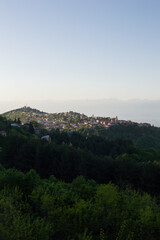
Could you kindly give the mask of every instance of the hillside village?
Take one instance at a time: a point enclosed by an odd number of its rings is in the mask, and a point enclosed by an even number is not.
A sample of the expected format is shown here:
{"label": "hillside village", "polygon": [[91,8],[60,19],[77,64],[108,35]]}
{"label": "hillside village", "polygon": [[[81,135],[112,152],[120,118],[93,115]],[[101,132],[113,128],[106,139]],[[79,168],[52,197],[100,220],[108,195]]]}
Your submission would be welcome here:
{"label": "hillside village", "polygon": [[112,117],[99,117],[95,116],[89,117],[84,114],[77,113],[72,111],[68,112],[56,113],[48,113],[40,111],[36,109],[33,109],[29,107],[24,107],[19,109],[18,109],[7,112],[2,115],[5,117],[13,121],[12,125],[15,124],[18,126],[22,125],[29,126],[30,123],[32,123],[34,127],[38,130],[38,128],[44,128],[48,130],[54,129],[73,130],[80,129],[78,128],[84,127],[93,128],[97,127],[104,128],[108,128],[112,126],[121,125],[137,125],[140,127],[144,126],[148,127],[151,125],[148,123],[139,123],[133,122],[129,120],[119,120],[118,117],[110,118]]}

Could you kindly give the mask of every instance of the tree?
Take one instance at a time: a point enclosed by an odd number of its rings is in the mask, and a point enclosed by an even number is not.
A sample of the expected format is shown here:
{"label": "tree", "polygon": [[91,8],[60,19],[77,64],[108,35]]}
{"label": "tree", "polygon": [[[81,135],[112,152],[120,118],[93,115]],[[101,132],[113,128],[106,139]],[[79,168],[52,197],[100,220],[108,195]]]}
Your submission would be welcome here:
{"label": "tree", "polygon": [[29,132],[32,134],[36,133],[35,132],[34,128],[31,122],[29,124]]}

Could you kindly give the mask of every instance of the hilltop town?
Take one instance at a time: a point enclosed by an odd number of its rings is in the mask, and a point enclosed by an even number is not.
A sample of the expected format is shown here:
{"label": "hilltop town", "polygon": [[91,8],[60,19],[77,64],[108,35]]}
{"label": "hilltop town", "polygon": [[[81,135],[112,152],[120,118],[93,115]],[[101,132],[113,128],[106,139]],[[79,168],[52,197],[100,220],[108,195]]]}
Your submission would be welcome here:
{"label": "hilltop town", "polygon": [[39,110],[28,107],[24,107],[4,113],[3,116],[15,122],[19,120],[19,121],[22,125],[26,125],[32,122],[34,126],[44,128],[48,130],[55,129],[74,130],[78,129],[82,127],[94,128],[97,127],[104,128],[108,128],[112,126],[121,125],[137,125],[140,127],[144,126],[148,127],[151,125],[148,123],[141,123],[133,122],[129,120],[119,120],[117,116],[113,118],[109,117],[105,117],[93,116],[89,117],[84,114],[77,113],[72,111],[68,112],[56,113],[48,113],[40,111]]}

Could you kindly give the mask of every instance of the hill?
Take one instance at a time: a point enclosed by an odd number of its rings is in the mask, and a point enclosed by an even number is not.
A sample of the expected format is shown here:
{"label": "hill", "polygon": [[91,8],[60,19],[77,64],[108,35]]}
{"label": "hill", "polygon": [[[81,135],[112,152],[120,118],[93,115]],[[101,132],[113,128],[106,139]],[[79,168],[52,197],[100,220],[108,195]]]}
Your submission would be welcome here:
{"label": "hill", "polygon": [[113,126],[131,126],[146,127],[150,127],[150,124],[146,123],[139,123],[133,122],[129,120],[118,120],[118,117],[110,118],[112,117],[94,117],[96,116],[89,117],[83,114],[71,111],[67,112],[57,113],[48,113],[40,111],[36,109],[33,109],[29,107],[25,107],[7,112],[2,115],[3,116],[13,121],[19,118],[22,124],[30,122],[36,122],[41,124],[45,129],[50,130],[54,128],[55,129],[73,130],[77,130],[83,128],[95,129],[100,128],[107,129]]}
{"label": "hill", "polygon": [[28,113],[32,113],[45,114],[45,112],[35,109],[32,109],[34,108],[24,106],[24,107],[12,110],[2,114],[5,116],[9,116],[7,115],[14,113],[15,114]]}
{"label": "hill", "polygon": [[28,121],[32,120],[33,117],[41,116],[41,117],[45,115],[46,113],[42,111],[39,111],[39,110],[24,106],[24,107],[13,110],[7,112],[2,114],[2,116],[13,121],[16,119],[20,118],[22,123],[24,123]]}
{"label": "hill", "polygon": [[[23,107],[18,109],[12,110],[2,114],[2,116],[8,119],[13,121],[16,119],[20,119],[22,124],[24,124],[28,122],[32,122],[35,121],[43,125],[43,127],[49,130],[53,128],[57,128],[61,129],[67,127],[67,129],[74,128],[77,126],[73,124],[82,122],[81,123],[85,120],[88,120],[88,117],[86,115],[71,111],[70,112],[54,113],[48,113],[35,109],[28,107]],[[69,125],[72,124],[74,125]]]}

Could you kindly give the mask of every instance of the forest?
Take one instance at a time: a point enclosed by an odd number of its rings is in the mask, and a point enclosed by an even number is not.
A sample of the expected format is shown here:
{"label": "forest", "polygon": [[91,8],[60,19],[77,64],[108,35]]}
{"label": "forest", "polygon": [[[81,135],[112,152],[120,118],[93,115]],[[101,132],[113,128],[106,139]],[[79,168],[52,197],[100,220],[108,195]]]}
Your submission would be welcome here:
{"label": "forest", "polygon": [[[160,180],[160,129],[155,127],[119,126],[111,128],[107,130],[98,128],[94,129],[81,128],[77,131],[59,131],[58,129],[49,131],[43,128],[39,134],[35,134],[31,128],[21,127],[11,127],[10,121],[0,116],[0,130],[6,131],[6,136],[0,135],[0,239],[5,240],[30,240],[45,239],[50,240],[54,239],[59,240],[136,240],[141,239],[152,240],[158,240],[160,236],[160,190],[159,186]],[[51,141],[47,141],[41,137],[49,134]]]}

